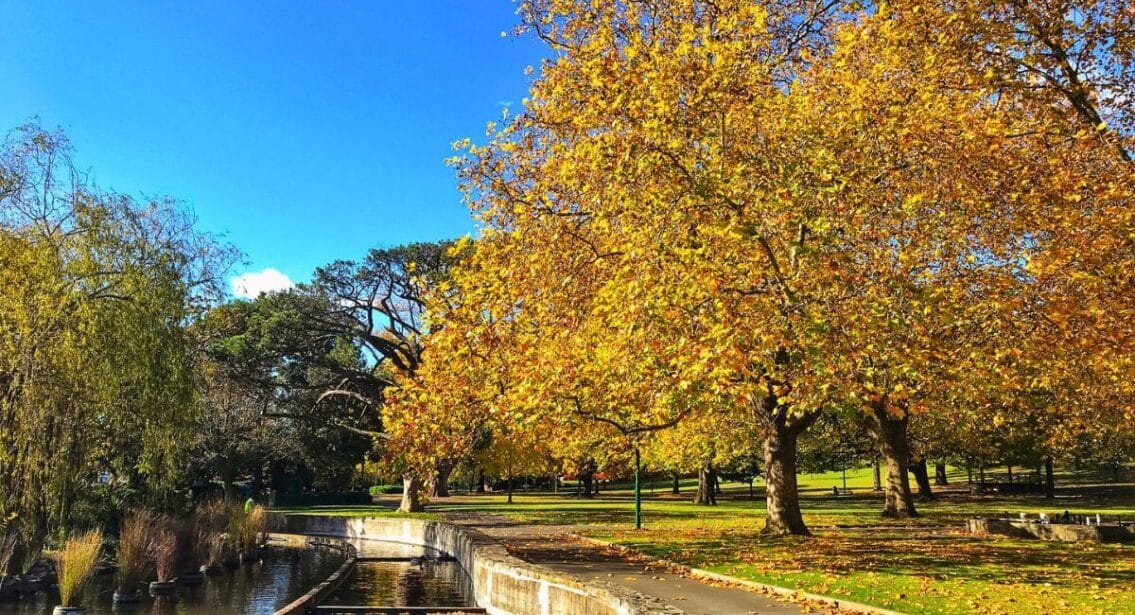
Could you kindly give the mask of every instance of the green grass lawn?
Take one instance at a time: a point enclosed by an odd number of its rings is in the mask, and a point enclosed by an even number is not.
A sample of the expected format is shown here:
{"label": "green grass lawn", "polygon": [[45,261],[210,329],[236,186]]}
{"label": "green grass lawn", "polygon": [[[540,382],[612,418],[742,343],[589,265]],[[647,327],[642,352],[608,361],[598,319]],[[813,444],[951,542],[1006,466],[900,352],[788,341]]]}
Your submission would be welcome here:
{"label": "green grass lawn", "polygon": [[[738,577],[832,596],[911,613],[1135,613],[1135,545],[1078,544],[976,537],[964,533],[964,520],[979,515],[1058,512],[1115,515],[1135,519],[1135,484],[1064,487],[1053,502],[1039,497],[976,497],[958,490],[942,494],[936,502],[919,502],[921,518],[901,521],[880,518],[881,497],[873,492],[870,469],[848,472],[848,485],[854,497],[831,497],[831,485],[843,482],[839,474],[801,476],[802,507],[814,537],[771,539],[760,535],[764,514],[764,500],[747,498],[747,485],[728,484],[716,508],[690,504],[691,485],[684,485],[681,497],[670,496],[670,482],[656,481],[653,497],[645,483],[645,530],[633,530],[633,506],[627,485],[613,484],[596,500],[577,499],[568,495],[516,493],[513,505],[499,494],[457,496],[428,504],[431,516],[460,511],[494,513],[534,523],[571,525],[579,534],[631,547],[646,554]],[[378,507],[339,507],[301,510],[321,514],[372,514]],[[964,473],[952,472],[951,481],[965,483]]]}
{"label": "green grass lawn", "polygon": [[1135,613],[1135,547],[984,538],[964,534],[963,520],[976,515],[1006,512],[1053,512],[1096,513],[1135,517],[1135,497],[1063,497],[1052,504],[1036,498],[977,498],[957,496],[921,504],[922,517],[907,521],[885,521],[877,515],[882,501],[872,495],[852,498],[804,497],[805,519],[816,536],[809,538],[768,539],[759,533],[763,520],[763,501],[721,499],[717,507],[700,507],[683,500],[649,499],[644,504],[646,529],[634,531],[630,500],[602,498],[591,502],[547,495],[517,495],[511,506],[496,494],[431,505],[431,511],[486,511],[538,523],[575,525],[579,533],[634,548],[646,554],[742,578],[833,596],[911,613],[1008,612]]}

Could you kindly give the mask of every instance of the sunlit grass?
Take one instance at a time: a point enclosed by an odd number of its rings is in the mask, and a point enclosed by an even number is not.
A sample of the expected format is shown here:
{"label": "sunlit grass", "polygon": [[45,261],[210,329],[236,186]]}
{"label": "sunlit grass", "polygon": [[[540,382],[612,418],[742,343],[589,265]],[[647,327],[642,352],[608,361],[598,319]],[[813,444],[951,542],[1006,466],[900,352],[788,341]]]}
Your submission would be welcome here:
{"label": "sunlit grass", "polygon": [[[814,538],[770,539],[759,534],[764,522],[763,489],[758,485],[755,499],[748,499],[748,485],[730,482],[716,507],[695,506],[689,501],[692,485],[684,484],[681,497],[670,496],[671,481],[655,480],[653,495],[645,481],[644,530],[634,531],[632,493],[622,484],[607,485],[598,499],[578,499],[567,493],[516,493],[510,505],[503,494],[467,495],[431,502],[430,515],[487,513],[532,523],[565,526],[575,533],[628,546],[650,555],[740,578],[808,591],[911,613],[1135,613],[1135,546],[1078,544],[974,537],[964,533],[964,520],[975,516],[1049,513],[1098,514],[1135,519],[1135,491],[1130,484],[1093,488],[1062,489],[1054,501],[1034,496],[1006,497],[970,496],[959,488],[933,502],[917,502],[923,516],[908,521],[881,518],[882,497],[873,491],[870,467],[847,472],[852,497],[833,497],[830,487],[843,484],[839,473],[800,476],[803,512]],[[332,507],[333,514],[397,514],[382,506]],[[965,472],[951,468],[950,481],[957,486],[965,483]],[[1101,479],[1091,475],[1078,478],[1097,485]],[[1058,484],[1068,485],[1071,475],[1061,475]],[[303,512],[326,514],[317,509],[305,508]]]}

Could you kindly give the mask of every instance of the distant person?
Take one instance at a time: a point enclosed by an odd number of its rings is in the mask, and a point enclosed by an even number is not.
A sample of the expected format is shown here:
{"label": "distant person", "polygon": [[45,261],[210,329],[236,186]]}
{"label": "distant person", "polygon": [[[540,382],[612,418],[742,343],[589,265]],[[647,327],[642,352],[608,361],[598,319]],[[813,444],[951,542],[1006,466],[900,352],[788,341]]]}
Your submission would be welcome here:
{"label": "distant person", "polygon": [[834,486],[833,484],[833,495],[839,496],[839,490],[838,486]]}
{"label": "distant person", "polygon": [[254,508],[255,504],[254,498],[250,496],[244,503],[244,510],[246,514],[251,513],[252,509]]}

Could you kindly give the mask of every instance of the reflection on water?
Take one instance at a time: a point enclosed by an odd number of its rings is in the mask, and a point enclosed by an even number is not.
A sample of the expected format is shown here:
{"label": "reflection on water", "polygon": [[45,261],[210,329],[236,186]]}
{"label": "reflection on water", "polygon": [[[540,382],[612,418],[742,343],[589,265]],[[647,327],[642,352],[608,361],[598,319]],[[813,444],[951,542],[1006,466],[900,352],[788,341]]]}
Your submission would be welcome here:
{"label": "reflection on water", "polygon": [[[254,615],[269,614],[298,597],[330,575],[342,563],[342,555],[335,550],[273,547],[266,551],[261,562],[230,569],[224,569],[207,577],[204,583],[195,587],[180,586],[174,596],[152,598],[147,595],[141,603],[133,605],[112,605],[113,581],[111,575],[103,575],[96,578],[84,594],[83,604],[87,606],[89,615]],[[48,594],[41,594],[30,600],[12,603],[0,603],[0,615],[47,615],[58,602],[57,593],[53,590]]]}
{"label": "reflection on water", "polygon": [[376,541],[355,542],[360,558],[426,558],[421,563],[401,562],[374,562],[360,561],[352,574],[324,604],[380,606],[475,606],[471,583],[459,564],[454,561],[437,561],[441,553],[421,547]]}
{"label": "reflection on water", "polygon": [[[113,580],[111,575],[98,576],[84,594],[83,604],[87,606],[89,615],[269,615],[321,582],[343,562],[340,551],[318,548],[298,548],[274,547],[267,550],[261,562],[232,569],[225,569],[208,576],[203,584],[195,587],[179,586],[174,596],[154,598],[146,596],[141,603],[134,605],[112,605]],[[474,606],[469,578],[455,561],[437,561],[439,553],[401,544],[366,541],[356,543],[361,557],[409,558],[426,557],[423,562],[360,562],[353,573],[326,603],[330,604],[380,606]],[[13,603],[0,602],[0,615],[47,615],[58,602],[58,594],[53,590],[32,599]]]}
{"label": "reflection on water", "polygon": [[360,562],[347,580],[325,603],[339,605],[396,606],[475,606],[470,597],[472,592],[468,590],[468,579],[456,562],[437,562],[418,565],[402,562]]}

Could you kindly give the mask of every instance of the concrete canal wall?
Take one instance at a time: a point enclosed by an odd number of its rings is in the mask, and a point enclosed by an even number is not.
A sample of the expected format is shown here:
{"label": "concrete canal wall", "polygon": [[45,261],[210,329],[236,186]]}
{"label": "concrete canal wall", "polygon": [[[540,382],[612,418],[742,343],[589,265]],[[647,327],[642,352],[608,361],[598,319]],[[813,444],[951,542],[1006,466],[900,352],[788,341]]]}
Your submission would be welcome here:
{"label": "concrete canal wall", "polygon": [[471,580],[477,605],[496,615],[627,615],[640,611],[635,606],[636,596],[620,595],[613,589],[587,586],[581,582],[511,556],[503,546],[473,529],[427,520],[387,517],[335,517],[273,514],[271,521],[276,532],[345,538],[352,540],[378,540],[426,547],[455,557]]}

